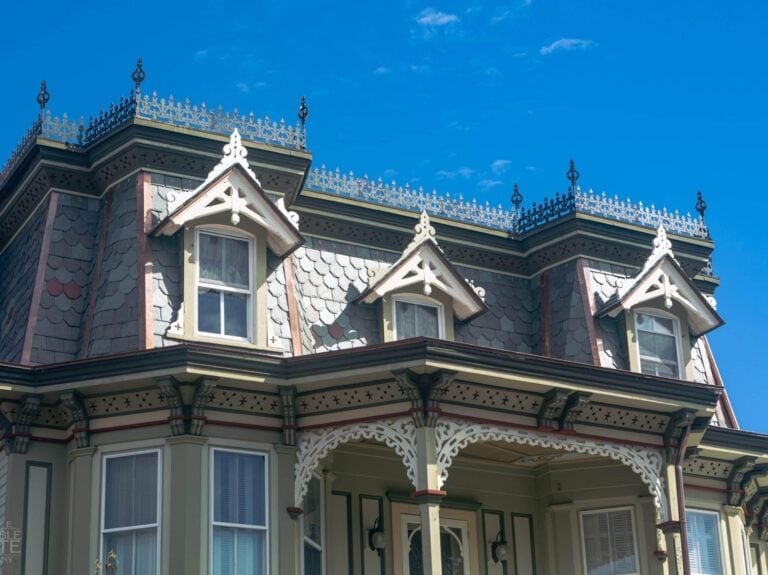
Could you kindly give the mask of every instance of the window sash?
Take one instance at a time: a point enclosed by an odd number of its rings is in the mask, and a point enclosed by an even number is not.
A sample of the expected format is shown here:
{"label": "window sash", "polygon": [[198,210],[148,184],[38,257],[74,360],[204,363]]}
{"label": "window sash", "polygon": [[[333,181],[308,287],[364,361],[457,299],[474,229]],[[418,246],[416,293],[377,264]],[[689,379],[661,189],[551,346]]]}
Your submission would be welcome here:
{"label": "window sash", "polygon": [[722,549],[720,539],[720,518],[718,512],[686,509],[686,525],[688,538],[689,560],[692,575],[723,575],[723,564]]}
{"label": "window sash", "polygon": [[[634,316],[634,323],[636,335],[636,348],[638,355],[641,373],[660,376],[679,378],[682,372],[680,342],[680,330],[678,320],[673,318],[642,311],[637,311]],[[644,352],[643,348],[659,349],[656,344],[666,339],[671,341],[672,356],[668,357],[661,354]],[[654,329],[659,322],[669,322],[672,330],[662,328]],[[653,327],[647,327],[649,322],[645,321],[646,325],[640,325],[641,317],[650,321]],[[672,371],[671,376],[666,370]]]}
{"label": "window sash", "polygon": [[[629,507],[625,507],[581,512],[581,529],[584,570],[587,575],[640,575],[640,570],[633,508]],[[596,559],[598,564],[590,566]],[[590,533],[590,525],[595,527]]]}
{"label": "window sash", "polygon": [[[392,303],[394,332],[396,339],[406,339],[412,337],[429,337],[442,338],[444,329],[443,306],[439,303],[412,298],[395,298]],[[434,310],[434,317],[436,334],[423,334],[423,324],[426,317],[418,312],[425,309]],[[403,305],[412,307],[408,309],[403,310]],[[427,320],[432,320],[431,315],[427,317]]]}

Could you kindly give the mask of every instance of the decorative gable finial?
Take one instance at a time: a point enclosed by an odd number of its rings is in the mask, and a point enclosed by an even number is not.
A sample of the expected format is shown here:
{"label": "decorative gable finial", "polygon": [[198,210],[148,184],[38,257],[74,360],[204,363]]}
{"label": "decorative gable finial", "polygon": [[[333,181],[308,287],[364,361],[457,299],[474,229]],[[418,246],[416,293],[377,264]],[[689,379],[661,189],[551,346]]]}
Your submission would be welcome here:
{"label": "decorative gable finial", "polygon": [[665,229],[661,223],[658,228],[656,237],[653,241],[654,248],[650,259],[654,260],[661,255],[668,254],[673,257],[672,246],[671,242],[668,238]]}
{"label": "decorative gable finial", "polygon": [[223,146],[223,150],[224,154],[221,160],[208,175],[209,180],[233,165],[238,164],[244,168],[252,177],[258,181],[254,173],[250,168],[247,160],[248,150],[243,146],[239,131],[235,128],[230,136],[229,143]]}
{"label": "decorative gable finial", "polygon": [[425,209],[421,213],[419,222],[414,227],[415,234],[412,240],[405,250],[406,252],[426,240],[430,240],[437,245],[437,242],[435,238],[436,233],[435,229],[431,224],[429,216]]}

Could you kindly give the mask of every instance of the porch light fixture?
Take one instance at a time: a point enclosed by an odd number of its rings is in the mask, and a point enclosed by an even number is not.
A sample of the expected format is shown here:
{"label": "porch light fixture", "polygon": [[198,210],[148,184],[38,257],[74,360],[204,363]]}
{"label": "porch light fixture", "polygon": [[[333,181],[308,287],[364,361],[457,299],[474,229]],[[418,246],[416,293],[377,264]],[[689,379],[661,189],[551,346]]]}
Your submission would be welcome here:
{"label": "porch light fixture", "polygon": [[505,538],[504,531],[500,530],[497,535],[491,546],[491,552],[492,560],[496,563],[501,562],[506,562],[508,555],[508,544]]}
{"label": "porch light fixture", "polygon": [[386,540],[382,523],[382,517],[380,516],[376,518],[376,519],[372,528],[368,530],[368,537],[369,549],[377,551],[378,555],[381,556],[386,546]]}

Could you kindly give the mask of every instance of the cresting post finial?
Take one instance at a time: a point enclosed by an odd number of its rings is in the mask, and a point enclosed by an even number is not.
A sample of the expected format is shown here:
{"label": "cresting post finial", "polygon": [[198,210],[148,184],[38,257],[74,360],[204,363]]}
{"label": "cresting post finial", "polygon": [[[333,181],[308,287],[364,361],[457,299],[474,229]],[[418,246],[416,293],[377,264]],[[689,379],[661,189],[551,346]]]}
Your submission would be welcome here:
{"label": "cresting post finial", "polygon": [[47,89],[47,84],[45,80],[41,82],[39,94],[37,96],[36,100],[40,107],[41,113],[45,108],[47,103],[50,99],[50,95]]}
{"label": "cresting post finial", "polygon": [[306,120],[308,116],[308,107],[306,101],[306,97],[302,96],[300,101],[300,105],[298,111],[298,117],[303,128],[305,126]]}
{"label": "cresting post finial", "polygon": [[519,190],[519,187],[517,183],[514,183],[513,189],[513,193],[511,197],[511,201],[514,206],[516,210],[519,210],[523,200],[523,197]]}
{"label": "cresting post finial", "polygon": [[707,208],[707,204],[702,195],[702,191],[697,191],[697,200],[695,209],[699,214],[702,222],[704,219],[705,212]]}
{"label": "cresting post finial", "polygon": [[572,159],[570,160],[569,169],[566,175],[568,180],[570,181],[571,185],[570,187],[571,191],[575,193],[576,189],[577,182],[580,176],[580,172],[576,169],[574,160]]}
{"label": "cresting post finial", "polygon": [[137,93],[141,91],[140,90],[141,83],[145,80],[146,76],[145,72],[143,70],[143,63],[142,58],[138,58],[137,62],[136,67],[131,76],[132,79],[135,85],[135,90]]}

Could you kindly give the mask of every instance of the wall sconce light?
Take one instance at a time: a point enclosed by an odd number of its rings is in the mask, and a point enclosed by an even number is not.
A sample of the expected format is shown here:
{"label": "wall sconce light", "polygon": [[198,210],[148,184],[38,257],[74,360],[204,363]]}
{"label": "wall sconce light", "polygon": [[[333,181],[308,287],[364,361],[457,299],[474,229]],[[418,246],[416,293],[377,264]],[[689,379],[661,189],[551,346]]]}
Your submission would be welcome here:
{"label": "wall sconce light", "polygon": [[376,519],[372,528],[368,530],[368,539],[369,549],[377,551],[378,555],[382,556],[383,552],[386,547],[386,538],[384,532],[382,517],[380,516],[376,518]]}
{"label": "wall sconce light", "polygon": [[501,561],[504,562],[508,559],[508,545],[503,530],[500,530],[497,535],[491,546],[491,552],[492,560],[496,563]]}

